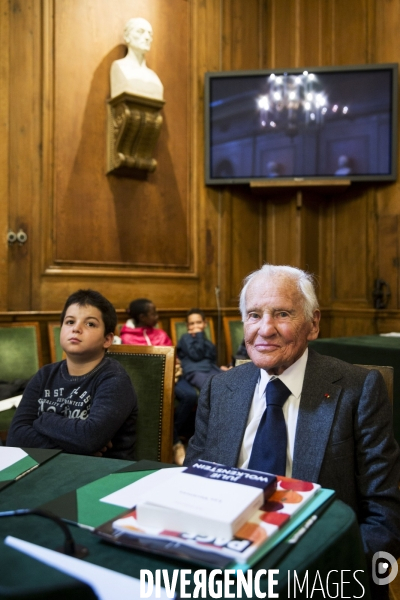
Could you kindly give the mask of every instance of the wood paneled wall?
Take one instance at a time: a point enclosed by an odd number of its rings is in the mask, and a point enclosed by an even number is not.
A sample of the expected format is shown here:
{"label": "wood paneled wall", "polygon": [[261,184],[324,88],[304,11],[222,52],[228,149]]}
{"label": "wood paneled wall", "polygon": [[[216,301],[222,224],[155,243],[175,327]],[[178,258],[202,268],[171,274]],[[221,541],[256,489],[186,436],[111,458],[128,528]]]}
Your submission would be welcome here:
{"label": "wood paneled wall", "polygon": [[[161,309],[183,309],[197,304],[209,309],[235,306],[243,277],[266,261],[296,265],[313,271],[318,277],[320,302],[324,308],[323,335],[348,335],[400,329],[400,245],[399,241],[400,191],[398,184],[352,186],[347,191],[332,193],[254,193],[246,186],[205,187],[204,182],[204,75],[206,71],[399,62],[400,3],[392,1],[366,0],[137,0],[0,0],[0,133],[0,311],[59,310],[67,294],[82,286],[96,287],[122,309],[136,296],[150,296]],[[136,180],[105,175],[105,104],[109,94],[109,70],[112,61],[123,56],[122,31],[124,23],[132,16],[143,16],[153,24],[154,42],[147,61],[163,81],[165,94],[164,123],[157,147],[157,172]],[[372,293],[375,278],[387,279],[392,291],[387,311],[374,311]],[[6,245],[7,229],[27,231],[29,241],[24,245]]]}

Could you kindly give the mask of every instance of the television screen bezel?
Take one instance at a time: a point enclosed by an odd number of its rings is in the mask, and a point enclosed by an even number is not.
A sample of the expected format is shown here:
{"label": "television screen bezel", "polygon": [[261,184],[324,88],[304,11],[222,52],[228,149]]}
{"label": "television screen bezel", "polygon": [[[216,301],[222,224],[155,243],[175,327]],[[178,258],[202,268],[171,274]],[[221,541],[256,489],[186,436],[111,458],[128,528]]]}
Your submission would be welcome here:
{"label": "television screen bezel", "polygon": [[353,183],[358,182],[393,182],[397,180],[398,118],[398,63],[377,63],[375,64],[305,67],[271,69],[206,72],[204,81],[205,139],[205,185],[225,185],[248,184],[252,182],[266,183],[265,185],[276,185],[276,181],[292,183],[298,181],[323,181],[329,179],[326,175],[305,175],[286,177],[270,178],[257,177],[219,178],[211,177],[210,121],[210,83],[213,78],[258,76],[281,75],[285,73],[292,74],[299,74],[305,71],[316,73],[361,71],[392,70],[391,141],[391,168],[389,174],[383,174],[361,175],[351,174],[345,177],[332,175],[332,181],[345,178]]}

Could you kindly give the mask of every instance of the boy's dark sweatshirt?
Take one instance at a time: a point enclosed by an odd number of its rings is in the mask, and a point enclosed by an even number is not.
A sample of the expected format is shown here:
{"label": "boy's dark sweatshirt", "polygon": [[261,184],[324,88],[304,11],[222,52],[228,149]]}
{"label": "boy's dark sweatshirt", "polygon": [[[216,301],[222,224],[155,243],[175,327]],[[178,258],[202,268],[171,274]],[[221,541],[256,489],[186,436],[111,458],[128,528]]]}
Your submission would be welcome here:
{"label": "boy's dark sweatshirt", "polygon": [[69,453],[84,454],[92,454],[98,451],[111,440],[113,447],[105,453],[105,457],[133,460],[136,435],[137,399],[128,374],[118,362],[106,356],[91,372],[81,376],[71,376],[68,372],[66,361],[46,365],[32,378],[25,390],[22,399],[11,424],[7,439],[7,446],[39,448],[60,448]]}

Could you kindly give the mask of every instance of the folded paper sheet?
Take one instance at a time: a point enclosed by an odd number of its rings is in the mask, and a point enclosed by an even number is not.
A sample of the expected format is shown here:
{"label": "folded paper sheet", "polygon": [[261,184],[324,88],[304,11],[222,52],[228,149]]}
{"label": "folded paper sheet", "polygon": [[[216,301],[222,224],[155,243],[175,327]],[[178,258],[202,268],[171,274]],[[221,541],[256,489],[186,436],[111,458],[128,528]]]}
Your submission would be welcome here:
{"label": "folded paper sheet", "polygon": [[[88,584],[93,590],[100,600],[130,600],[141,597],[140,590],[140,581],[137,579],[88,562],[65,555],[19,539],[9,535],[5,540],[5,544],[28,555],[73,577]],[[157,598],[167,598],[165,590],[161,589],[160,594]],[[157,596],[145,596],[152,598]]]}

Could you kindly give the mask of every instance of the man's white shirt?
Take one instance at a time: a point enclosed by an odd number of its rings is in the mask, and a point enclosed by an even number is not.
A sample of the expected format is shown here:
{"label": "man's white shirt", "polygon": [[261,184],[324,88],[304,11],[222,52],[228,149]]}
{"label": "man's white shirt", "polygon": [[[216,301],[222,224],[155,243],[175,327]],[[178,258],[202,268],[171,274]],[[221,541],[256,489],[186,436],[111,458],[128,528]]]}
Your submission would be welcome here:
{"label": "man's white shirt", "polygon": [[[308,355],[308,349],[306,349],[302,356],[292,365],[288,368],[278,377],[287,387],[291,393],[283,407],[283,412],[286,424],[287,432],[287,437],[286,476],[291,478],[296,430],[300,401]],[[266,397],[265,393],[266,387],[270,379],[275,379],[274,375],[270,376],[264,369],[260,369],[260,375],[255,389],[238,461],[238,467],[247,469],[250,458],[253,444],[259,424],[266,407]]]}

